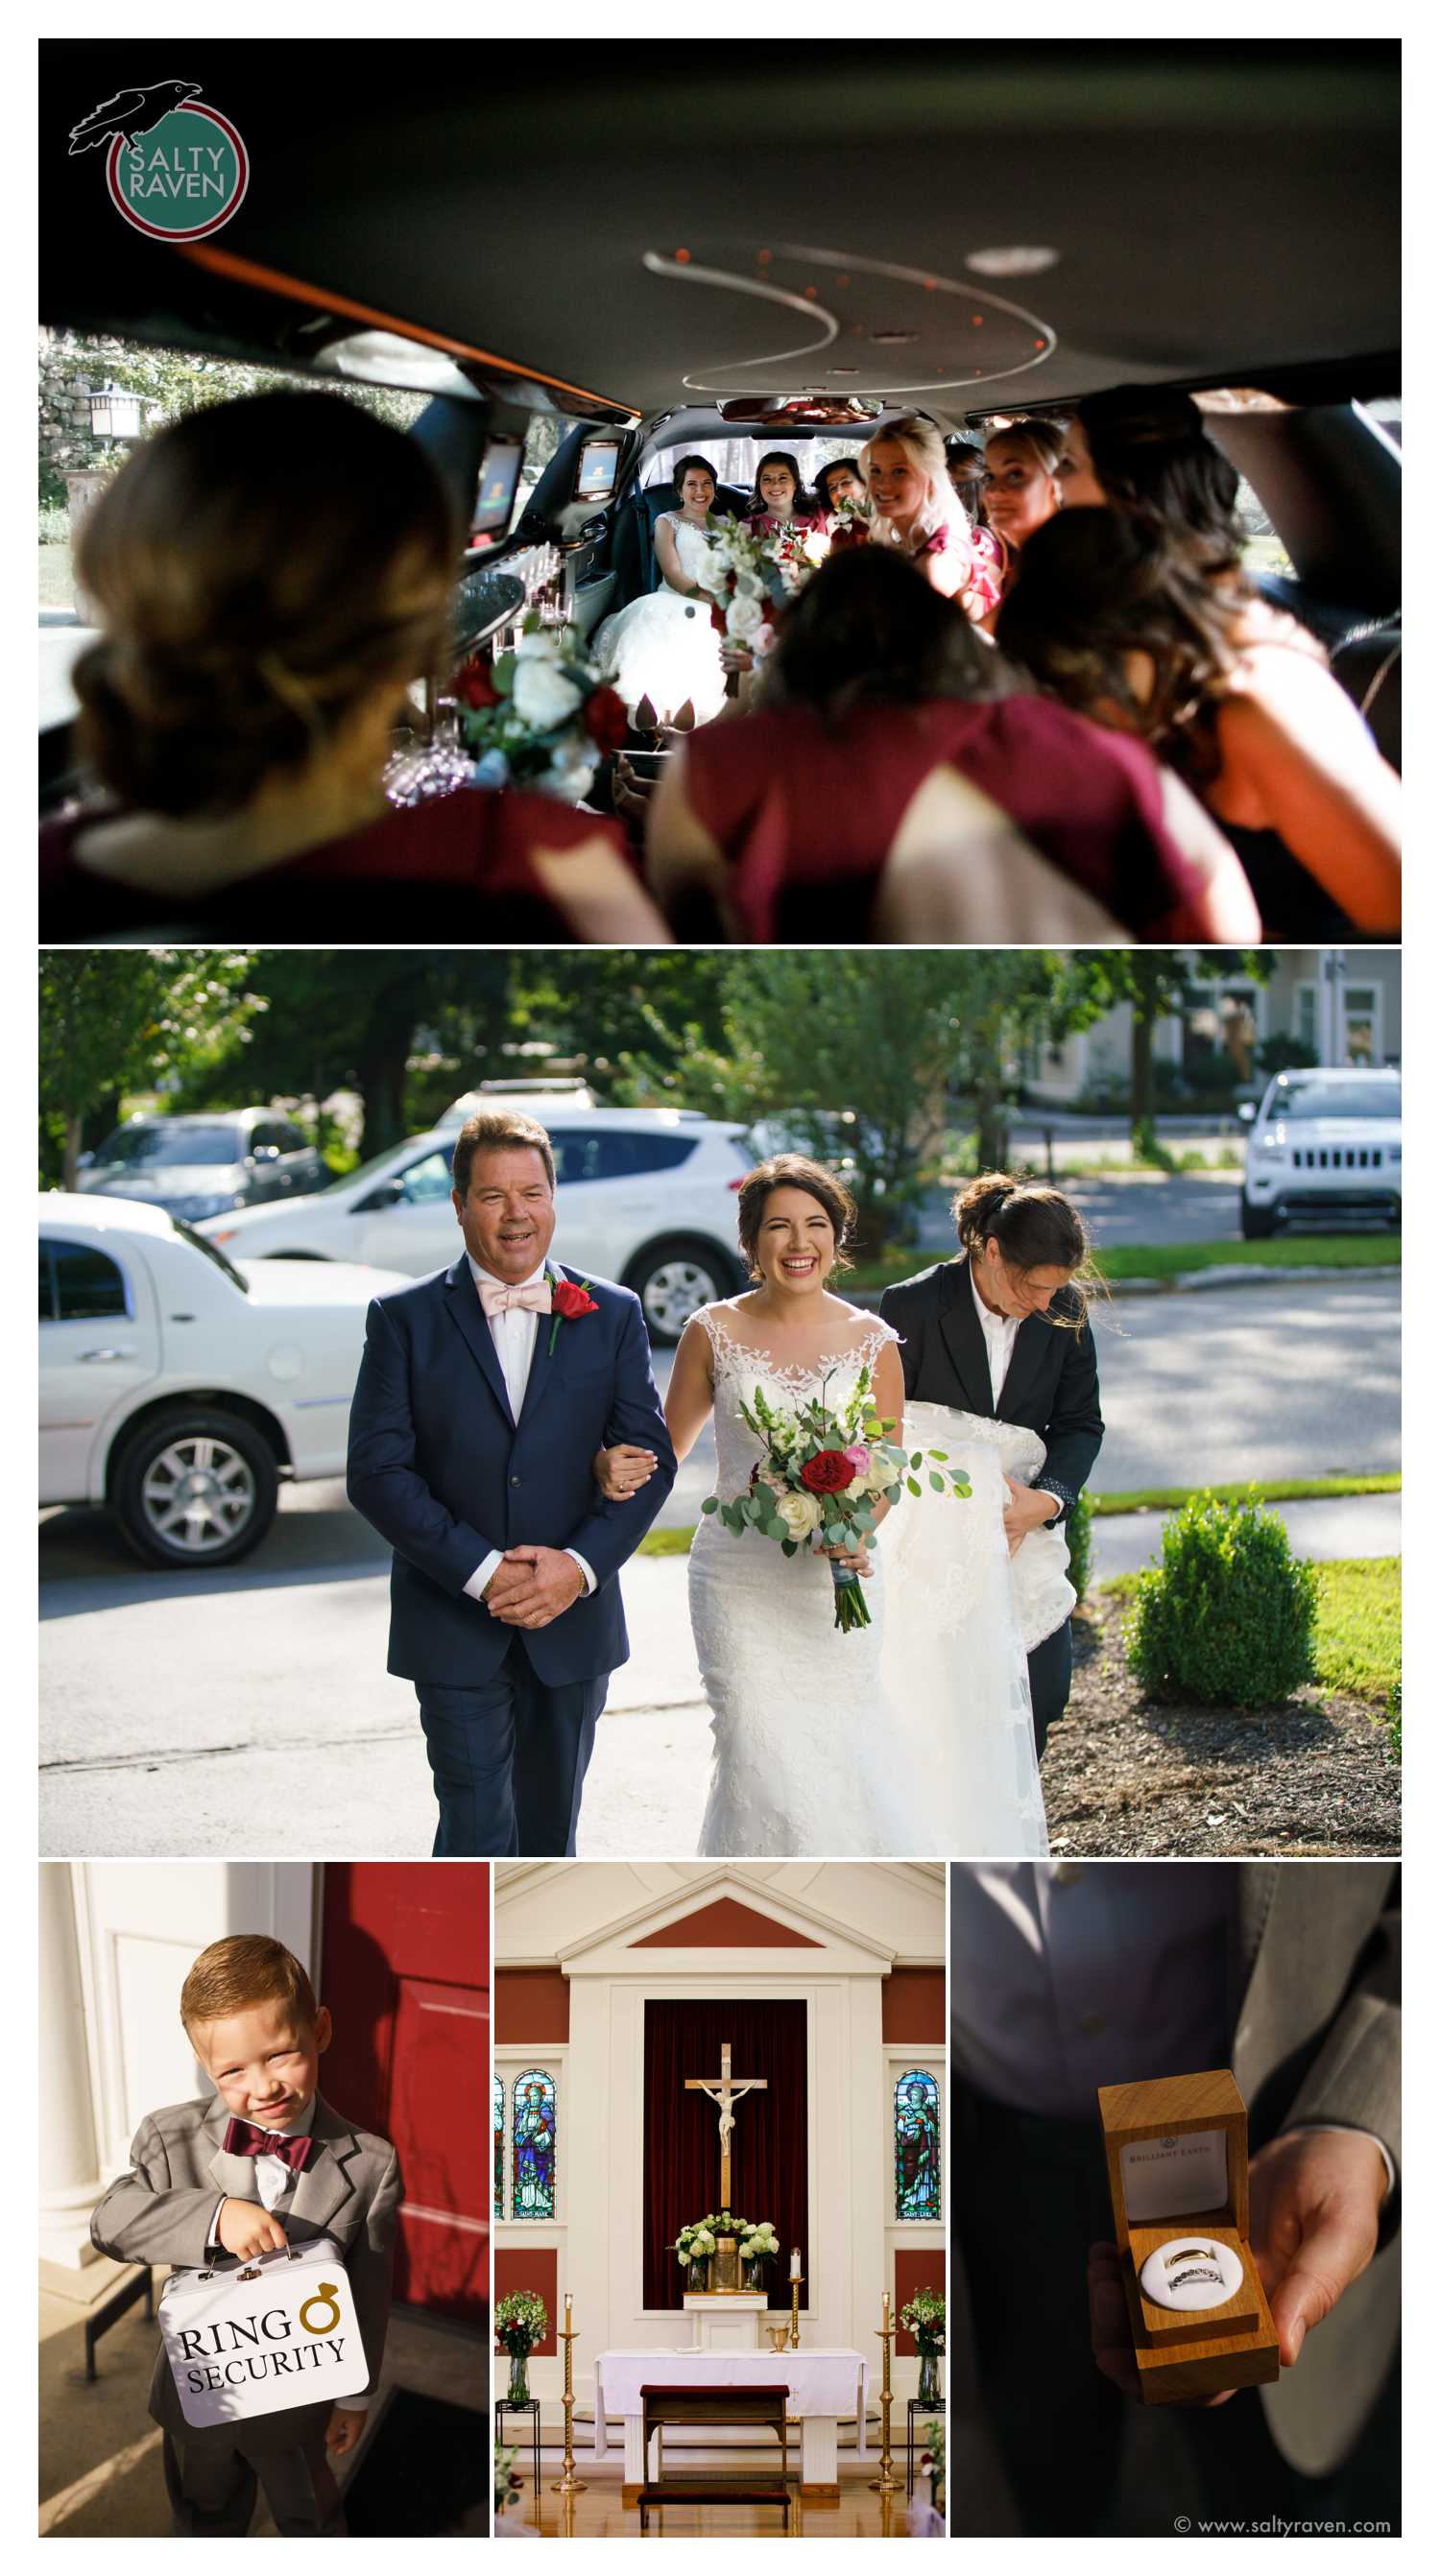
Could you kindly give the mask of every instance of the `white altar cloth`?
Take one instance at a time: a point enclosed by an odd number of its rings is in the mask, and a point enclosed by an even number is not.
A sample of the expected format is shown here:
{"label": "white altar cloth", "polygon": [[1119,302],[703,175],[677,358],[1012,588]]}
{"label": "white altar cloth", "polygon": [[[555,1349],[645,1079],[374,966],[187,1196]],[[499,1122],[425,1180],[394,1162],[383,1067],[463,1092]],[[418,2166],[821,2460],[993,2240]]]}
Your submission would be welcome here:
{"label": "white altar cloth", "polygon": [[715,2388],[785,2384],[789,2393],[788,2412],[801,2419],[857,2417],[856,2457],[865,2456],[865,2413],[870,2368],[864,2356],[855,2350],[802,2348],[781,2353],[732,2351],[688,2352],[665,2347],[642,2351],[620,2350],[597,2355],[595,2457],[606,2456],[606,2411],[637,2424],[643,2416],[642,2385],[653,2384]]}

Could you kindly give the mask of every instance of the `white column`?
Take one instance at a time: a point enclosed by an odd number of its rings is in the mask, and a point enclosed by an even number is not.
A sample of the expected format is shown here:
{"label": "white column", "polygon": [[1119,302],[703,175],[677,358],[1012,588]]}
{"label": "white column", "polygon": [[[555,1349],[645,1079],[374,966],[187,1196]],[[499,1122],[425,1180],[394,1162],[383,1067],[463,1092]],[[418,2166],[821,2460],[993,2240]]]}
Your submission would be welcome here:
{"label": "white column", "polygon": [[70,1865],[57,1862],[40,1864],[39,1973],[41,2132],[40,2250],[42,2258],[77,2271],[96,2256],[89,2235],[89,2215],[101,2191]]}

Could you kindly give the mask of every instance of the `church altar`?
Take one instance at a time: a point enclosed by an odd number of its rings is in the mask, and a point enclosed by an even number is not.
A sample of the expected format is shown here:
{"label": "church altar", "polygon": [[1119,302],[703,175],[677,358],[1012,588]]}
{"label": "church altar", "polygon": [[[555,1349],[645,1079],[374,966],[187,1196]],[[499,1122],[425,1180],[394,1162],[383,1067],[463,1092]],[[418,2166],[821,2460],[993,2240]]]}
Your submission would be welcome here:
{"label": "church altar", "polygon": [[[603,2352],[596,2358],[595,2458],[607,2455],[606,2413],[624,2418],[624,2477],[626,2493],[646,2483],[640,2388],[649,2382],[714,2388],[785,2384],[789,2392],[787,2412],[801,2420],[801,2493],[812,2502],[838,2495],[838,2419],[856,2417],[856,2457],[865,2457],[865,2416],[870,2368],[859,2350],[792,2349],[781,2353],[733,2351],[686,2352],[660,2348]],[[723,2428],[717,2427],[717,2442],[724,2442]]]}
{"label": "church altar", "polygon": [[752,2352],[764,2350],[763,2327],[772,2307],[768,2292],[745,2292],[722,2294],[686,2292],[683,2298],[683,2312],[695,2317],[700,2348],[705,2351],[736,2350]]}

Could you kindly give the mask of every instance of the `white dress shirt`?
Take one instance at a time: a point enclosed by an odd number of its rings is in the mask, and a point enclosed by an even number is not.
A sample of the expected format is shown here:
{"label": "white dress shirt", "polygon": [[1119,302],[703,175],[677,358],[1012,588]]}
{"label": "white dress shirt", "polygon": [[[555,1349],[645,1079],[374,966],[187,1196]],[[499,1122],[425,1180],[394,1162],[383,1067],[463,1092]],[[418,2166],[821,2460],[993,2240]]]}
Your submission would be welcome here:
{"label": "white dress shirt", "polygon": [[[537,1329],[543,1319],[538,1309],[512,1306],[483,1318],[491,1331],[504,1380],[512,1419],[518,1426],[534,1355]],[[544,1261],[523,1281],[504,1281],[483,1267],[467,1252],[467,1258],[478,1300],[483,1283],[507,1288],[542,1283],[548,1275]],[[503,1551],[491,1549],[463,1587],[466,1595],[479,1600],[503,1560]],[[597,1587],[593,1570],[577,1550],[567,1548],[563,1552],[571,1556],[582,1572],[585,1595],[593,1594]]]}
{"label": "white dress shirt", "polygon": [[992,1310],[984,1301],[976,1285],[973,1262],[970,1266],[970,1284],[975,1307],[985,1341],[993,1406],[998,1410],[1001,1394],[1013,1355],[1020,1319]]}
{"label": "white dress shirt", "polygon": [[[1203,2070],[1228,2063],[1228,1943],[1237,1897],[1235,1863],[1110,1863],[1058,1862],[951,1866],[951,2065],[979,2091],[1015,2109],[1073,2121],[1094,2118],[1096,2087],[1160,2074]],[[1376,2139],[1392,2189],[1396,2174],[1388,2150]]]}

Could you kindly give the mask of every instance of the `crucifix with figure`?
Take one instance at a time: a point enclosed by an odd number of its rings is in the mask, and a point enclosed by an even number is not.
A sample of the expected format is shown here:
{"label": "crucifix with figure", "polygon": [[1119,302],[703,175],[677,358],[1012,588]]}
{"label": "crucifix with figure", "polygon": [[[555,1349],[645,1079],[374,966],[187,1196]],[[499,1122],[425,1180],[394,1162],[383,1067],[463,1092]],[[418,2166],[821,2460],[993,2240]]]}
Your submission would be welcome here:
{"label": "crucifix with figure", "polygon": [[735,2125],[735,2104],[751,2091],[768,2089],[768,2079],[734,2079],[732,2072],[732,2045],[727,2042],[721,2044],[721,2071],[718,2079],[685,2079],[685,2089],[702,2091],[719,2107],[720,2168],[720,2209],[729,2209],[731,2196],[731,2141]]}

